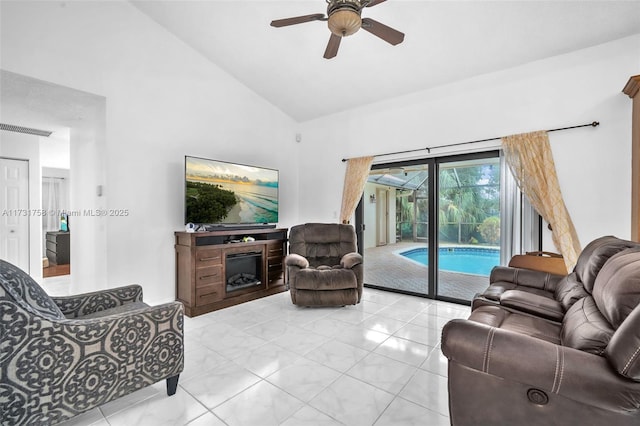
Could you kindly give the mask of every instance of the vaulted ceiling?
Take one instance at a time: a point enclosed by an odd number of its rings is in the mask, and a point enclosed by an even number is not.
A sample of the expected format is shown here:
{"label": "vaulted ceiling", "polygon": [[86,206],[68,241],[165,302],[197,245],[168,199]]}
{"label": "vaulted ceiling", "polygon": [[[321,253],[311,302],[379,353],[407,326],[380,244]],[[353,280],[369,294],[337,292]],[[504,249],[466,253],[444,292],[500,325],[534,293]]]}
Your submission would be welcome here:
{"label": "vaulted ceiling", "polygon": [[166,1],[144,0],[131,2],[135,7],[284,112],[300,122],[483,74],[501,70],[640,33],[640,1],[449,1],[389,0],[363,10],[362,14],[405,33],[404,43],[393,46],[362,30],[342,40],[337,57],[327,60],[322,57],[330,35],[326,22],[317,21],[281,28],[270,27],[271,20],[316,13],[326,13],[326,2],[322,0],[258,1],[232,0]]}

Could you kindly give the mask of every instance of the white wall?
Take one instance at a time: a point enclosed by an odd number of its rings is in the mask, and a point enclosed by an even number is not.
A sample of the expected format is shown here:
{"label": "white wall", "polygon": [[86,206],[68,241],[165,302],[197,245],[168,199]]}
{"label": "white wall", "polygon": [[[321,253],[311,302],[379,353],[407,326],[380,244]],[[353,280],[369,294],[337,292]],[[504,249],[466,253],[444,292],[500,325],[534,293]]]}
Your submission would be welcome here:
{"label": "white wall", "polygon": [[[175,299],[174,231],[183,230],[183,163],[185,154],[280,169],[281,226],[290,226],[297,222],[297,168],[294,164],[298,146],[295,141],[296,123],[160,27],[126,2],[2,2],[1,43],[2,69],[106,97],[103,130],[71,129],[71,183],[84,179],[85,187],[72,203],[74,208],[127,209],[129,216],[100,218],[90,217],[74,218],[74,233],[95,240],[95,244],[75,257],[72,249],[72,265],[85,265],[87,271],[79,281],[75,266],[71,275],[79,290],[136,282],[144,287],[145,299],[151,303]],[[104,185],[103,197],[96,196],[97,185]],[[77,141],[84,141],[79,149]]]}
{"label": "white wall", "polygon": [[[302,131],[306,136],[302,145],[300,186],[306,189],[301,195],[300,217],[312,217],[316,220],[332,220],[334,211],[340,206],[340,193],[345,167],[342,158],[376,154],[454,143],[525,132],[600,121],[600,127],[550,133],[550,139],[563,195],[583,246],[598,236],[611,234],[624,238],[630,237],[630,175],[631,100],[620,92],[630,76],[637,74],[640,67],[640,35],[606,44],[407,96],[318,119],[303,124]],[[434,150],[433,155],[453,152],[445,150]],[[552,249],[551,244],[547,239],[544,249]]]}

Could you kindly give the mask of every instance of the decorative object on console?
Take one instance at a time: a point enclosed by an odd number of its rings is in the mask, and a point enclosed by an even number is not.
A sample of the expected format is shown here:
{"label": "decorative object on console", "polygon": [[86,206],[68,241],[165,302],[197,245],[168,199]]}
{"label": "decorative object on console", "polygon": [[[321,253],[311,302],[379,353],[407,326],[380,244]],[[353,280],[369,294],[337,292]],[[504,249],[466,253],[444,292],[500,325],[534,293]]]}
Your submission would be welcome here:
{"label": "decorative object on console", "polygon": [[357,238],[353,226],[344,224],[333,224],[309,223],[292,227],[290,234],[290,254],[286,257],[285,262],[287,269],[287,283],[289,287],[292,302],[297,305],[306,306],[335,306],[354,305],[360,302],[362,294],[363,282],[363,270],[362,257],[357,251]]}
{"label": "decorative object on console", "polygon": [[184,362],[183,329],[183,306],[176,302],[151,307],[142,302],[142,287],[133,285],[68,297],[52,298],[25,272],[10,264],[0,260],[0,310],[3,316],[0,325],[1,346],[0,357],[0,423],[9,425],[38,424],[55,424],[166,378],[168,395],[175,393]]}

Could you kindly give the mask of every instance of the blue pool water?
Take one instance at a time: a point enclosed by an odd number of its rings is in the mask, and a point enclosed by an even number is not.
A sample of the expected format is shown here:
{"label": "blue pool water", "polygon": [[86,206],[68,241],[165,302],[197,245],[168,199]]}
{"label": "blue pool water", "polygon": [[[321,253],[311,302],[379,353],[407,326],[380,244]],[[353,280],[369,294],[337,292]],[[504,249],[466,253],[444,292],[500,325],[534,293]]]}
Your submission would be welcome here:
{"label": "blue pool water", "polygon": [[[492,268],[500,263],[500,254],[499,249],[467,247],[454,247],[450,248],[444,247],[439,249],[438,261],[440,270],[473,274],[489,276]],[[424,265],[428,265],[428,248],[417,248],[400,253],[401,255]]]}

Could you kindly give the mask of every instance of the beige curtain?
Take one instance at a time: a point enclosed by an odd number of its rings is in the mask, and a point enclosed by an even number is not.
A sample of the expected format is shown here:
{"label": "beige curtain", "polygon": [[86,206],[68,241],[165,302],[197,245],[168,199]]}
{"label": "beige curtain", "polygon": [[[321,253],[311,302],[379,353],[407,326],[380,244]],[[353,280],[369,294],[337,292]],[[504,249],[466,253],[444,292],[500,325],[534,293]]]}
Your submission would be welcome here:
{"label": "beige curtain", "polygon": [[572,270],[575,265],[581,249],[577,234],[562,197],[547,133],[543,131],[509,136],[502,138],[502,143],[507,163],[521,190],[541,216],[551,225],[553,241],[556,247],[562,254],[568,271]]}
{"label": "beige curtain", "polygon": [[348,224],[351,218],[363,193],[373,159],[373,156],[348,159],[344,180],[342,202],[340,216],[341,223]]}

